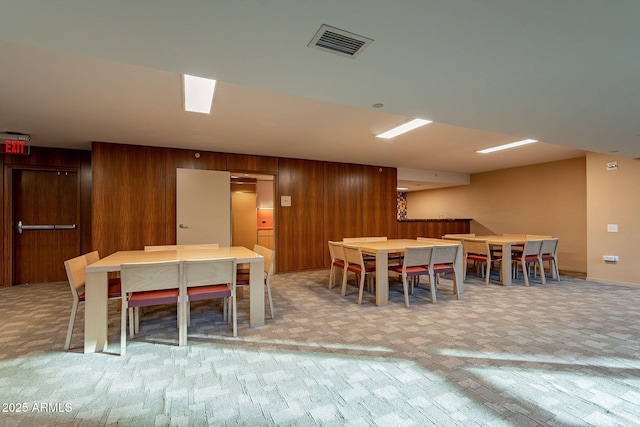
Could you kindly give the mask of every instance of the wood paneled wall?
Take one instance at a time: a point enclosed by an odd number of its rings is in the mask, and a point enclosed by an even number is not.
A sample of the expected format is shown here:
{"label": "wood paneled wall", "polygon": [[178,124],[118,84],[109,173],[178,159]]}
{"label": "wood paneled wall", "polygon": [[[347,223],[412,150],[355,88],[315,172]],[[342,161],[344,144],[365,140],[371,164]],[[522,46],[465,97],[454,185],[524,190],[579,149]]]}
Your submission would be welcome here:
{"label": "wood paneled wall", "polygon": [[94,246],[103,257],[118,250],[141,249],[155,238],[166,239],[166,220],[165,185],[166,175],[164,165],[164,150],[149,147],[108,144],[93,144],[93,182],[94,180],[92,233]]}
{"label": "wood paneled wall", "polygon": [[[276,259],[278,271],[286,271],[321,268],[323,259],[324,247],[320,244],[324,238],[323,178],[324,170],[322,162],[308,160],[280,159],[279,163],[278,186],[278,193],[275,204],[277,219],[275,227],[276,235]],[[280,196],[291,196],[291,207],[280,207]]]}
{"label": "wood paneled wall", "polygon": [[[277,182],[275,200],[277,271],[286,271],[325,268],[329,265],[327,240],[360,235],[383,235],[393,239],[397,235],[396,212],[396,169],[348,164],[249,155],[216,153],[198,151],[200,158],[195,157],[196,151],[133,146],[116,144],[93,143],[93,176],[94,180],[93,215],[93,245],[102,255],[128,249],[141,249],[145,244],[175,244],[175,168],[188,168],[239,171],[274,174]],[[291,207],[280,207],[281,195],[291,196]]]}
{"label": "wood paneled wall", "polygon": [[81,253],[91,251],[91,192],[92,188],[91,161],[91,152],[87,150],[56,149],[39,147],[31,147],[31,155],[18,155],[2,154],[2,173],[0,189],[3,202],[3,212],[0,218],[0,223],[2,230],[2,252],[4,256],[0,258],[0,286],[7,286],[11,281],[12,246],[13,232],[11,175],[15,169],[55,170],[59,168],[65,170],[72,170],[78,172],[80,179],[80,215]]}
{"label": "wood paneled wall", "polygon": [[445,234],[465,234],[470,232],[470,219],[461,219],[459,220],[440,220],[418,221],[402,221],[398,222],[398,238],[405,238],[414,239],[418,237],[425,237],[440,238]]}
{"label": "wood paneled wall", "polygon": [[363,225],[362,236],[386,236],[390,239],[397,238],[397,170],[394,168],[385,168],[370,166],[363,166]]}
{"label": "wood paneled wall", "polygon": [[[353,237],[362,236],[364,219],[363,198],[363,166],[350,164],[336,163],[325,163],[323,180],[324,190],[324,206],[328,207],[324,212],[324,232],[323,241],[339,241],[346,237]],[[323,265],[329,265],[328,248],[323,260]]]}

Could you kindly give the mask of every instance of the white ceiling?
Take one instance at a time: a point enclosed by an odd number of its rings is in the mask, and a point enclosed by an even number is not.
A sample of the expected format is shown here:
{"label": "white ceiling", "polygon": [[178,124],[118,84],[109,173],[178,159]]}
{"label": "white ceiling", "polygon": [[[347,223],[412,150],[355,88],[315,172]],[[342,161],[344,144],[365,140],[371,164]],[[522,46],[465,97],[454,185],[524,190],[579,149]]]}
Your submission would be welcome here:
{"label": "white ceiling", "polygon": [[[22,1],[0,0],[0,130],[30,134],[33,145],[89,149],[91,141],[98,141],[358,163],[421,170],[467,174],[582,156],[586,150],[640,158],[640,57],[637,46],[640,35],[640,3],[636,0],[538,0],[534,1],[478,0],[416,1],[360,0],[112,1],[60,0]],[[322,23],[374,39],[356,59],[347,58],[306,47]],[[186,112],[182,110],[181,72],[219,80],[211,116]],[[387,142],[372,135],[415,117],[431,119],[434,123]],[[526,138],[543,142],[495,154],[479,155],[475,150]],[[372,109],[373,103],[384,103],[384,108]]]}

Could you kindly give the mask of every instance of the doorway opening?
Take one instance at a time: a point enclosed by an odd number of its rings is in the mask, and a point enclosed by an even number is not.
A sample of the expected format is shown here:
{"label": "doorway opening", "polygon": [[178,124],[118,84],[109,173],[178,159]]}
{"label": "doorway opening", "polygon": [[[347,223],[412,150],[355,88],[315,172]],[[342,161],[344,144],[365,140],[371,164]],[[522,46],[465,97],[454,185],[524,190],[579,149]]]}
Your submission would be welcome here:
{"label": "doorway opening", "polygon": [[275,207],[274,203],[275,185],[275,175],[231,172],[231,192],[232,200],[231,204],[232,218],[232,246],[244,246],[250,249],[256,244],[275,250],[275,222],[274,217]]}

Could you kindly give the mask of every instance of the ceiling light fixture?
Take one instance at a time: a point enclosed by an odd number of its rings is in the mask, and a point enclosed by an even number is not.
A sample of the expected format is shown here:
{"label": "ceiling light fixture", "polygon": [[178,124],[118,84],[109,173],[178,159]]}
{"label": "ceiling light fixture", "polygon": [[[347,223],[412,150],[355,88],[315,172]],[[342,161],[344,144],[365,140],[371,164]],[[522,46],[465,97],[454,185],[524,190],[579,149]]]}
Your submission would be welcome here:
{"label": "ceiling light fixture", "polygon": [[216,80],[214,80],[185,74],[183,75],[184,91],[184,111],[210,114],[216,82]]}
{"label": "ceiling light fixture", "polygon": [[397,187],[397,190],[400,191],[404,191],[408,190],[408,187]]}
{"label": "ceiling light fixture", "polygon": [[481,150],[478,150],[475,152],[484,154],[502,150],[513,148],[524,145],[532,143],[539,142],[536,140],[530,139],[526,139],[524,140],[506,144],[485,149]]}
{"label": "ceiling light fixture", "polygon": [[402,134],[410,131],[427,124],[431,123],[432,121],[421,119],[413,119],[413,120],[384,132],[376,135],[379,138],[390,139]]}

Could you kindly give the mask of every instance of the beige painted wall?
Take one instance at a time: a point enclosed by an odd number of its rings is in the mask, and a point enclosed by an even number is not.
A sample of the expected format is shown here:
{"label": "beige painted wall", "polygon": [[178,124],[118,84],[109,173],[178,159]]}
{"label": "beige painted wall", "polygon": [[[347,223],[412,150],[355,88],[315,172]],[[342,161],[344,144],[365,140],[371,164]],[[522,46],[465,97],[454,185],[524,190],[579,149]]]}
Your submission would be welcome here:
{"label": "beige painted wall", "polygon": [[560,238],[559,253],[559,267],[564,270],[587,272],[587,210],[586,157],[471,175],[470,185],[408,193],[407,200],[407,214],[409,219],[436,218],[442,215],[446,218],[472,218],[471,232],[478,234],[497,234],[508,233],[545,234]]}
{"label": "beige painted wall", "polygon": [[[640,161],[589,152],[587,156],[587,216],[588,226],[587,231],[588,241],[587,245],[588,279],[602,282],[640,286],[640,204]],[[603,255],[619,255],[619,263],[605,263],[602,259]],[[618,233],[612,233],[607,231],[607,224],[618,224]],[[608,162],[618,162],[618,170],[607,171]]]}

